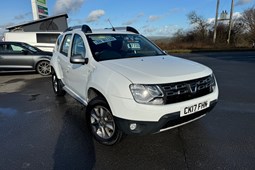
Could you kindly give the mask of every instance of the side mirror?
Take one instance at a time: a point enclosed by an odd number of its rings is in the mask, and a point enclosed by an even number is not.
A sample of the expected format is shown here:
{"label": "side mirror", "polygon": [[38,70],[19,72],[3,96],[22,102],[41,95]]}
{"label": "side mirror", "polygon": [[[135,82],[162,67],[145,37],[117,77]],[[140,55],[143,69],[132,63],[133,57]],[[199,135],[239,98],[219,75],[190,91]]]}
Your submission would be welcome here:
{"label": "side mirror", "polygon": [[168,52],[165,50],[162,52],[167,55],[168,55]]}
{"label": "side mirror", "polygon": [[22,54],[27,55],[29,54],[29,51],[27,50],[22,50]]}
{"label": "side mirror", "polygon": [[75,55],[70,58],[70,62],[74,64],[83,64],[83,65],[88,63],[89,59],[88,61],[88,58],[84,58],[82,55],[78,54],[79,55]]}

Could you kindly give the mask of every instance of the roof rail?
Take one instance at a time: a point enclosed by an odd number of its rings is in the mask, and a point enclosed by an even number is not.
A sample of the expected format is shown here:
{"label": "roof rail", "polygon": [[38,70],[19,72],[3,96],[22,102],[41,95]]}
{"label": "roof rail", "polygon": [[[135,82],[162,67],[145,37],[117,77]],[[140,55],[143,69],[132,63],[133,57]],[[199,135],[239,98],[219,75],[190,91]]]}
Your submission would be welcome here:
{"label": "roof rail", "polygon": [[85,25],[80,25],[67,28],[64,32],[71,31],[75,29],[79,29],[85,33],[92,33],[92,30],[91,29],[88,25],[84,24]]}
{"label": "roof rail", "polygon": [[107,28],[104,29],[110,29],[114,31],[118,30],[121,31],[125,31],[132,32],[136,34],[140,34],[139,33],[135,28],[128,26],[126,27],[121,27]]}
{"label": "roof rail", "polygon": [[138,34],[140,33],[134,28],[129,26],[127,26],[126,29],[127,31],[132,32]]}

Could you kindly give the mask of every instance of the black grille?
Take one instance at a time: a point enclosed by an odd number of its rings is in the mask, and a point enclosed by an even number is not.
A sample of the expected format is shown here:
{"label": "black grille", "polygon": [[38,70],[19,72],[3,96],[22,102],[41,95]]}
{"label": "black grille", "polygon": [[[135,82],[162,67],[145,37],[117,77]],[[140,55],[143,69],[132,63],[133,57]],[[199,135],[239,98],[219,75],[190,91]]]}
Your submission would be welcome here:
{"label": "black grille", "polygon": [[180,102],[192,99],[206,95],[212,92],[213,92],[213,88],[212,88],[215,84],[214,78],[212,76],[208,76],[206,77],[200,78],[198,79],[180,82],[167,84],[162,84],[158,86],[161,87],[161,88],[165,96],[165,104],[168,104]]}

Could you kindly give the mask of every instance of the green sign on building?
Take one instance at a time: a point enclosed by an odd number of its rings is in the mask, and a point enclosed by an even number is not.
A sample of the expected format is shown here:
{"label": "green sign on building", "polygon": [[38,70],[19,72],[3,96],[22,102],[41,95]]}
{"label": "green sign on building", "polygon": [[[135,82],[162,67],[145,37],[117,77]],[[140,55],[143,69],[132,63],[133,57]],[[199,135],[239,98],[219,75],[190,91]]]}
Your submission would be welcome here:
{"label": "green sign on building", "polygon": [[37,20],[42,18],[43,17],[48,17],[49,13],[48,14],[47,0],[31,0],[32,9],[33,15],[34,20]]}
{"label": "green sign on building", "polygon": [[48,8],[38,5],[38,10],[39,14],[43,14],[48,15]]}
{"label": "green sign on building", "polygon": [[37,0],[37,2],[42,3],[40,4],[46,5],[46,0]]}

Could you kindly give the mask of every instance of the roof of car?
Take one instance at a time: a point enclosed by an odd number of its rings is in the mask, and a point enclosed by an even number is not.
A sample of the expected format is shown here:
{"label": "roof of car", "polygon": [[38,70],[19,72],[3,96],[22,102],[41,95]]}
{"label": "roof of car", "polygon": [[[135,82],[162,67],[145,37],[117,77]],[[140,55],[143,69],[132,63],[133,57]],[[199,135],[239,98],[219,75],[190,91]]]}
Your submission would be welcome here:
{"label": "roof of car", "polygon": [[93,29],[93,30],[87,25],[80,25],[78,26],[70,27],[63,32],[71,32],[75,30],[79,30],[84,32],[86,34],[92,34],[97,33],[95,34],[104,33],[112,34],[119,33],[124,33],[139,34],[139,32],[134,28],[129,26],[125,27],[116,27],[100,29]]}
{"label": "roof of car", "polygon": [[90,34],[96,34],[103,33],[112,34],[116,34],[119,33],[117,34],[122,33],[120,34],[124,33],[135,34],[135,33],[127,31],[122,30],[114,31],[110,30],[112,29],[95,29],[95,31],[94,29],[92,33],[87,33]]}
{"label": "roof of car", "polygon": [[25,42],[11,41],[0,41],[0,44],[18,44],[24,46],[24,44],[31,46],[35,48],[38,48],[34,46]]}
{"label": "roof of car", "polygon": [[[85,33],[86,35],[101,34],[134,34],[136,33],[125,31],[116,31],[101,29],[96,29],[91,33]],[[73,31],[69,31],[66,33],[69,33]],[[77,31],[81,31],[82,30],[75,30]],[[74,30],[75,31],[74,29],[73,32]]]}
{"label": "roof of car", "polygon": [[0,41],[1,44],[6,44],[13,43],[17,43],[15,44],[19,43],[20,44],[25,42],[12,41]]}

